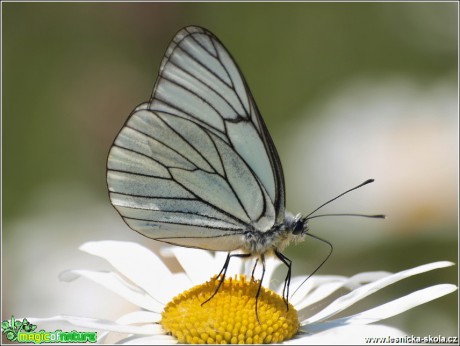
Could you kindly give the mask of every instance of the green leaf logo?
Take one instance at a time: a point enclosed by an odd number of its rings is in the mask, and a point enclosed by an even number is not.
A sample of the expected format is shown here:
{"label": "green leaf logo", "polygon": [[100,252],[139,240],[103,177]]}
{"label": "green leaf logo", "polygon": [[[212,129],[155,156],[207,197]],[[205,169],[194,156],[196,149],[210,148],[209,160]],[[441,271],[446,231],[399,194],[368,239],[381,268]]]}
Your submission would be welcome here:
{"label": "green leaf logo", "polygon": [[9,341],[17,341],[18,333],[22,331],[29,332],[33,331],[35,330],[37,326],[24,319],[22,321],[18,320],[15,320],[14,316],[12,316],[10,321],[6,320],[2,321],[1,326],[2,330],[2,334],[4,334]]}

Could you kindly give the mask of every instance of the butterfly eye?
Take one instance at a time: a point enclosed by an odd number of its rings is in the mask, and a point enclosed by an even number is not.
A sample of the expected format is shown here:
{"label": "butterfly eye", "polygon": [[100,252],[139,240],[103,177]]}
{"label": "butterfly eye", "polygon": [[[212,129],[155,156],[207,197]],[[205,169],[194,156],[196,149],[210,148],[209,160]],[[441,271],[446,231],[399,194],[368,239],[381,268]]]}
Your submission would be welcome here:
{"label": "butterfly eye", "polygon": [[296,235],[298,235],[302,233],[307,231],[308,229],[308,227],[306,223],[307,222],[302,219],[299,219],[296,223],[295,225],[292,233]]}

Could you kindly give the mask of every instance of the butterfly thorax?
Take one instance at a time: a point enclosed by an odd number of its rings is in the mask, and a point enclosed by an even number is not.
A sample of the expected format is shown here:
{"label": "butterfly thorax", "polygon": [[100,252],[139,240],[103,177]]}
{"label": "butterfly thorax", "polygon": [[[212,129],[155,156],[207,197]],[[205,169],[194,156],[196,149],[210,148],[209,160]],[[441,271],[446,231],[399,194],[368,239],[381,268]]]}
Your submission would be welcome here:
{"label": "butterfly thorax", "polygon": [[278,251],[282,251],[292,242],[296,243],[302,241],[305,237],[308,230],[308,223],[300,217],[300,214],[295,216],[287,212],[283,223],[274,225],[272,228],[264,232],[262,231],[251,229],[244,233],[244,244],[245,242],[244,250],[253,255],[257,256],[272,252],[276,250]]}

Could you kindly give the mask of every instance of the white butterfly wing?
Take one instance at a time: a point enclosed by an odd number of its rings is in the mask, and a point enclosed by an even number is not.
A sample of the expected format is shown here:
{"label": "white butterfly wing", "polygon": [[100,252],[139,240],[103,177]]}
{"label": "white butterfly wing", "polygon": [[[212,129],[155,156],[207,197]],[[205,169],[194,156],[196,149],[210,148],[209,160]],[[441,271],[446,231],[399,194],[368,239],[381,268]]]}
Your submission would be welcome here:
{"label": "white butterfly wing", "polygon": [[243,247],[243,232],[254,230],[263,232],[284,221],[284,179],[278,155],[245,81],[234,61],[219,40],[210,32],[198,27],[188,27],[181,30],[175,37],[168,48],[162,63],[151,101],[138,107],[130,116],[115,140],[108,157],[107,180],[111,202],[131,228],[148,237],[177,245],[215,250],[229,251]]}

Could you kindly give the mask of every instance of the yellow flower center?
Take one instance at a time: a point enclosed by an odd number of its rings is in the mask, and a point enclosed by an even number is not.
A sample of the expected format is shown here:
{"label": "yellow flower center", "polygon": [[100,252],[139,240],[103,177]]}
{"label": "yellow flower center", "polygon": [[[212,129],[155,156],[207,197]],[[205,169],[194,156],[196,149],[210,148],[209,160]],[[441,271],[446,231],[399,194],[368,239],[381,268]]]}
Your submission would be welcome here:
{"label": "yellow flower center", "polygon": [[219,282],[218,276],[214,276],[210,281],[192,288],[180,294],[167,304],[162,314],[161,324],[165,330],[177,338],[179,343],[202,344],[230,343],[234,344],[241,343],[247,344],[262,343],[278,343],[293,337],[299,328],[297,313],[292,305],[287,309],[282,297],[272,291],[262,287],[257,302],[258,321],[256,314],[256,294],[260,281],[248,280],[243,275],[234,278],[226,278],[215,296],[210,300],[202,305],[215,291]]}

